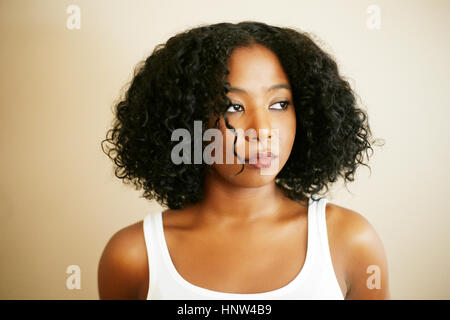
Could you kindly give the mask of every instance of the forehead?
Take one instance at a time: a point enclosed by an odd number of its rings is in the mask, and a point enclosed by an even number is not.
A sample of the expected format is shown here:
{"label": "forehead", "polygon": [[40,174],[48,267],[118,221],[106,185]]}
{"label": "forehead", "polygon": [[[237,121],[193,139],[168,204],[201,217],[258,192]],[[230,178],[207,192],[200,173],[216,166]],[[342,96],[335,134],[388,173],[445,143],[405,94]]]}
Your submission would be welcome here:
{"label": "forehead", "polygon": [[269,49],[261,45],[254,45],[250,47],[241,47],[234,50],[231,55],[228,64],[230,71],[227,80],[233,86],[238,86],[258,88],[263,87],[269,87],[276,82],[288,82],[288,78],[277,56]]}

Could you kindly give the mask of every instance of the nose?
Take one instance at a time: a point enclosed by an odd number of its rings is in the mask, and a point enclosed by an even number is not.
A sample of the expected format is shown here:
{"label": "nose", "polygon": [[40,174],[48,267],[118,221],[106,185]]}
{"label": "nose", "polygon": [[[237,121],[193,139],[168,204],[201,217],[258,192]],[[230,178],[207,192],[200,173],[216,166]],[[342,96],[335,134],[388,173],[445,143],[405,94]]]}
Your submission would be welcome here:
{"label": "nose", "polygon": [[264,108],[258,108],[252,112],[249,116],[248,124],[246,130],[253,129],[249,134],[245,136],[246,140],[250,142],[252,140],[256,140],[260,142],[266,139],[271,139],[271,128],[272,130],[269,111]]}

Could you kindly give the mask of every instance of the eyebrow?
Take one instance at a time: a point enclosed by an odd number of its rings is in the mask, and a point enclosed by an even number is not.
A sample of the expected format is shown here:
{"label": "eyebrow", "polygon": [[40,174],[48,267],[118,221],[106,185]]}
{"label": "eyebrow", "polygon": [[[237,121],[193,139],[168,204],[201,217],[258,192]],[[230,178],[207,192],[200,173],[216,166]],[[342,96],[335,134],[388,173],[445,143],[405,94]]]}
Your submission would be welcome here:
{"label": "eyebrow", "polygon": [[[291,90],[291,87],[287,84],[276,84],[266,89],[266,91],[270,91],[278,89],[286,89]],[[247,94],[247,90],[246,92],[244,89],[236,87],[230,87],[228,91],[231,92],[240,92],[246,94]]]}

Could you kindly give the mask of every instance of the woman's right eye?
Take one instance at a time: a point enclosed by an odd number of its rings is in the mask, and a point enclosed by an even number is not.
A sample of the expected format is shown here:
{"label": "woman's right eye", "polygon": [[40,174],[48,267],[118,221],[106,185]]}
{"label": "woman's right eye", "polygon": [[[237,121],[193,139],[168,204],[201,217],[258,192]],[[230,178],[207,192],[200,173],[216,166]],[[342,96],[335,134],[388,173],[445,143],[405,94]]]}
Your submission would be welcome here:
{"label": "woman's right eye", "polygon": [[242,106],[238,104],[233,104],[229,106],[226,112],[234,113],[243,111],[243,106]]}

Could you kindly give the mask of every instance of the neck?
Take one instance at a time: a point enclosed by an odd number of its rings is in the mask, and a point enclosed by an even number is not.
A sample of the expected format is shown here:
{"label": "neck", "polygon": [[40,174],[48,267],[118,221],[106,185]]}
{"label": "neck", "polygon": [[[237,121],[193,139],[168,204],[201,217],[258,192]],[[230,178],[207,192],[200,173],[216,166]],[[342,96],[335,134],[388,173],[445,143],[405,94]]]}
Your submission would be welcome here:
{"label": "neck", "polygon": [[278,213],[286,199],[286,197],[273,181],[265,185],[258,187],[241,187],[230,183],[222,178],[213,170],[206,174],[205,181],[205,195],[204,200],[199,203],[197,209],[198,214],[202,217],[202,220],[208,223],[233,224],[237,223],[241,225],[247,223],[251,223],[262,218],[272,217]]}

